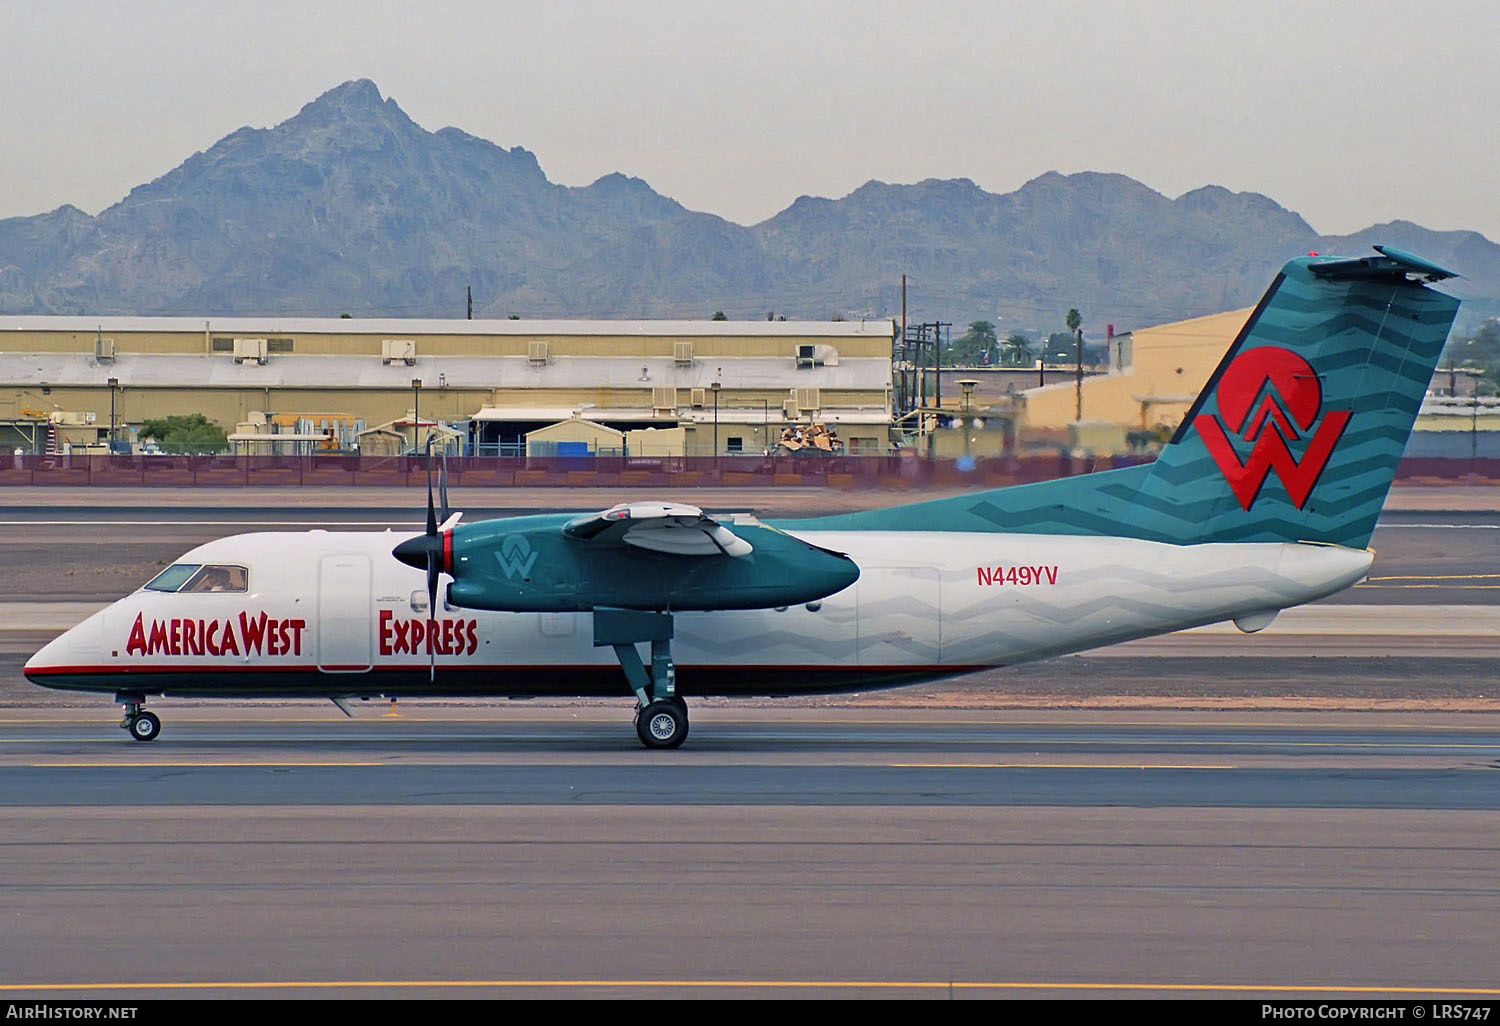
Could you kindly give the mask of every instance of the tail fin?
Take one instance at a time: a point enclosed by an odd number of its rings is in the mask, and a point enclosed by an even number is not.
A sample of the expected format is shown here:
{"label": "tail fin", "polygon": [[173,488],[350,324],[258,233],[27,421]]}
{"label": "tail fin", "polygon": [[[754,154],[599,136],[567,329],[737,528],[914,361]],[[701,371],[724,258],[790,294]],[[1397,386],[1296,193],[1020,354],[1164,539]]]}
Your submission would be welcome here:
{"label": "tail fin", "polygon": [[1379,256],[1357,259],[1299,258],[1288,263],[1262,299],[1141,487],[1137,508],[1173,517],[1188,540],[1320,541],[1362,548],[1369,540],[1458,307],[1458,300],[1426,286],[1453,274],[1398,250],[1378,247]]}
{"label": "tail fin", "polygon": [[1459,303],[1427,285],[1453,274],[1400,250],[1376,246],[1379,256],[1353,259],[1306,257],[1290,261],[1276,277],[1158,460],[1147,466],[1015,487],[893,509],[799,523],[798,528],[974,531],[1125,536],[1184,544],[1213,541],[1316,541],[1363,548],[1371,535]]}

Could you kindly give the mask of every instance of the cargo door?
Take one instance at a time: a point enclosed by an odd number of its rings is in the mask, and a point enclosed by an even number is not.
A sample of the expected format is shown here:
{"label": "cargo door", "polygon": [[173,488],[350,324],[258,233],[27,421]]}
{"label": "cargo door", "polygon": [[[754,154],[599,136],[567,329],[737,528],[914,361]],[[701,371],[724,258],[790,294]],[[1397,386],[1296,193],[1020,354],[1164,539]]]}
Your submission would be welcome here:
{"label": "cargo door", "polygon": [[351,673],[368,671],[373,666],[372,593],[372,565],[367,555],[357,553],[325,556],[320,560],[319,577],[317,634],[318,638],[318,666],[321,671]]}

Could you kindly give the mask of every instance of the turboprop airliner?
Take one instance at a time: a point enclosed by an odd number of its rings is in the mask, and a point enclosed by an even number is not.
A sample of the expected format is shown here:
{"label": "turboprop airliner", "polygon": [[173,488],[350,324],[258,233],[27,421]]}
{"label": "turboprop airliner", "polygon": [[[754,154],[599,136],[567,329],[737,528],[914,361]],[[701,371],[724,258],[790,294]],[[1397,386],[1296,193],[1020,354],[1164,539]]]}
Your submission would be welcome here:
{"label": "turboprop airliner", "polygon": [[24,668],[29,680],[48,687],[111,693],[126,712],[121,725],[139,742],[158,737],[160,718],[143,708],[148,696],[331,699],[347,713],[351,699],[380,697],[591,696],[635,694],[637,737],[649,748],[677,748],[689,733],[686,696],[849,691],[934,680],[1223,621],[1259,631],[1284,608],[1326,597],[1365,579],[1374,558],[1367,545],[1459,302],[1431,286],[1453,273],[1399,250],[1379,246],[1373,257],[1297,257],[1279,272],[1159,458],[1152,464],[845,515],[763,522],[751,516],[712,517],[691,506],[661,501],[627,502],[592,515],[548,514],[464,523],[429,491],[424,533],[252,533],[195,547],[145,585],[49,643]]}

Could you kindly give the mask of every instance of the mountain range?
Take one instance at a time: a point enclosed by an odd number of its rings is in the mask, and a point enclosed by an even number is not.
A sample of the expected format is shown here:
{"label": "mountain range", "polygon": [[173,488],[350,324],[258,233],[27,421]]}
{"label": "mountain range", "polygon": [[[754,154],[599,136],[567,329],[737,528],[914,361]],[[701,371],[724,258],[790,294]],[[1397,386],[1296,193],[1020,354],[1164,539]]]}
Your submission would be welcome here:
{"label": "mountain range", "polygon": [[503,147],[450,127],[429,133],[365,79],[332,88],[275,128],[242,128],[93,217],[71,205],[40,215],[0,220],[0,313],[462,317],[468,286],[479,317],[704,318],[721,309],[734,319],[900,316],[900,275],[908,274],[910,320],[997,321],[1001,331],[1059,327],[1069,306],[1084,312],[1086,329],[1139,327],[1253,304],[1285,258],[1312,250],[1364,255],[1374,242],[1395,245],[1462,273],[1453,291],[1467,300],[1465,323],[1500,312],[1500,247],[1474,231],[1433,231],[1402,220],[1345,236],[1325,236],[1268,197],[1208,186],[1171,199],[1122,174],[1048,172],[1007,194],[989,193],[963,178],[902,185],[871,181],[839,200],[803,196],[775,216],[750,227],[686,208],[636,178],[611,173],[583,188],[552,183],[531,151]]}

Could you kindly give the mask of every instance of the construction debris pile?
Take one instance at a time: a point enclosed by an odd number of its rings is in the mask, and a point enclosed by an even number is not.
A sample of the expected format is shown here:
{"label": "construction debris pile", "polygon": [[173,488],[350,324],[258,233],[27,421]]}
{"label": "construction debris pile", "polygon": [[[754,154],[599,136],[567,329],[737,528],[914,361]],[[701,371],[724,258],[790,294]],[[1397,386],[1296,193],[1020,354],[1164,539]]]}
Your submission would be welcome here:
{"label": "construction debris pile", "polygon": [[832,454],[843,453],[843,443],[838,437],[835,431],[824,422],[818,421],[805,428],[800,425],[790,425],[784,429],[779,440],[778,453],[782,454],[800,452],[824,452]]}

